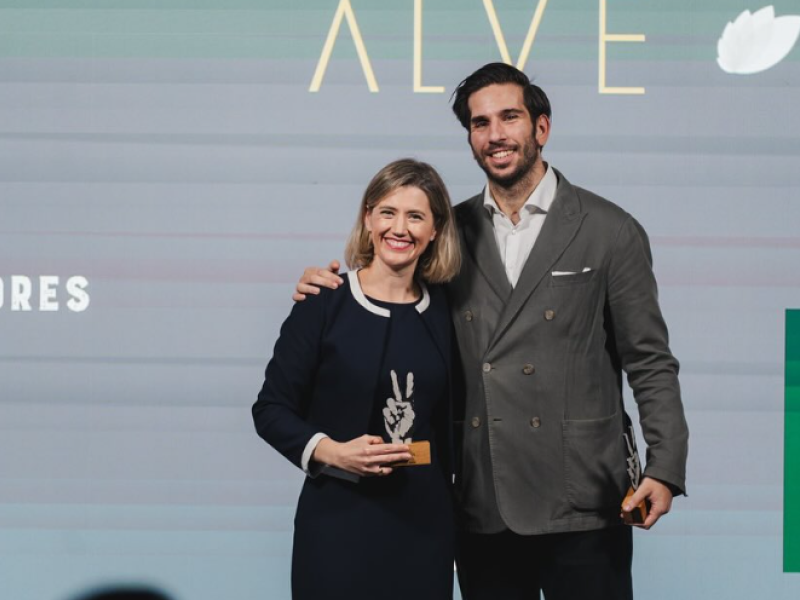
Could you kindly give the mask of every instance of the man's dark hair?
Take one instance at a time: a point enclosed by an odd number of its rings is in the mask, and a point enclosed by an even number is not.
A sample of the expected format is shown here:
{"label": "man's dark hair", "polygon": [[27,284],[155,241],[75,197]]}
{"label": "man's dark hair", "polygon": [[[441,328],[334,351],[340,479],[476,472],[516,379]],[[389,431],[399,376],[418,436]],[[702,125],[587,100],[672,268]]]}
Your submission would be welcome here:
{"label": "man's dark hair", "polygon": [[482,67],[463,80],[457,87],[453,94],[453,111],[461,124],[469,132],[471,115],[468,103],[469,97],[474,93],[483,88],[495,84],[517,84],[523,89],[523,98],[524,104],[529,113],[531,120],[535,123],[539,116],[543,114],[551,118],[551,108],[549,100],[543,90],[531,82],[527,75],[513,66],[503,63],[491,63]]}

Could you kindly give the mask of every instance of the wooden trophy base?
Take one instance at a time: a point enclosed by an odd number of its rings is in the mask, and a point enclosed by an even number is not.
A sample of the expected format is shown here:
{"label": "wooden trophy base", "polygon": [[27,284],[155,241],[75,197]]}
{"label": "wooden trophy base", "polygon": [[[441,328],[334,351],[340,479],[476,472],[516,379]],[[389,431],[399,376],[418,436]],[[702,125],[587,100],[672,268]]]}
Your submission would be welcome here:
{"label": "wooden trophy base", "polygon": [[413,466],[428,465],[431,463],[430,446],[430,441],[418,441],[408,444],[410,452],[412,456],[410,460],[391,464],[392,467],[400,467]]}
{"label": "wooden trophy base", "polygon": [[[629,512],[622,511],[623,518],[623,522],[628,525],[643,525],[646,519],[649,509],[649,503],[642,501]],[[634,489],[630,487],[621,505],[624,506],[634,494]]]}

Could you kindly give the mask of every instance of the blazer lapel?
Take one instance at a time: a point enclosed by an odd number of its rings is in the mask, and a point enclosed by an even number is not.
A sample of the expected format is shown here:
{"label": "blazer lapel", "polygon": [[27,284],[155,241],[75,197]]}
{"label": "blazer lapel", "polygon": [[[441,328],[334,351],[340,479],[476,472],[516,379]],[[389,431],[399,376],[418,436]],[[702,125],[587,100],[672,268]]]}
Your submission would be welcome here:
{"label": "blazer lapel", "polygon": [[[516,287],[514,288],[489,345],[489,350],[500,340],[530,296],[539,285],[545,276],[574,238],[585,215],[580,210],[580,204],[576,191],[562,175],[556,171],[559,181],[554,200],[546,217],[541,231],[524,266]],[[493,233],[490,241],[494,242]]]}
{"label": "blazer lapel", "polygon": [[502,260],[498,249],[491,217],[483,205],[483,193],[468,201],[470,205],[468,213],[468,217],[462,225],[462,231],[466,249],[493,292],[506,304],[513,289],[508,280]]}

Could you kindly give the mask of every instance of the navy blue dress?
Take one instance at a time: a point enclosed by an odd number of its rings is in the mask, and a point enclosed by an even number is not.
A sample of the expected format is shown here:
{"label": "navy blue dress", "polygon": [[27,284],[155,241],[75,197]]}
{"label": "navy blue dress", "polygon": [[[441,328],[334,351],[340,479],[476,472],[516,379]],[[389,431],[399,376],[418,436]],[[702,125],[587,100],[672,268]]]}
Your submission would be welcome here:
{"label": "navy blue dress", "polygon": [[[384,348],[374,349],[382,355],[368,432],[383,437],[386,442],[430,441],[432,464],[425,466],[396,468],[392,474],[382,477],[366,477],[355,483],[323,475],[306,481],[298,506],[303,519],[296,519],[292,573],[292,587],[295,600],[331,598],[398,600],[448,600],[452,598],[454,521],[449,471],[441,457],[448,451],[437,446],[448,438],[449,423],[447,363],[414,304],[393,304],[370,299],[371,303],[391,312]],[[325,506],[312,511],[302,509],[307,496],[325,498]]]}

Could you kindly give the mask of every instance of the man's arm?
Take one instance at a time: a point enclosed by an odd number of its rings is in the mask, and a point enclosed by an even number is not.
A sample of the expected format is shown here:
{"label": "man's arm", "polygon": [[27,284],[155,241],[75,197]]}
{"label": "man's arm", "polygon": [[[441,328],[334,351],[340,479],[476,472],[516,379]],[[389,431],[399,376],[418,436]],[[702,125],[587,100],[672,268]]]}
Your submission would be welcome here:
{"label": "man's arm", "polygon": [[305,300],[308,294],[315,295],[319,294],[321,287],[336,289],[339,285],[343,284],[343,280],[338,274],[340,267],[339,261],[333,259],[326,268],[312,267],[306,268],[299,282],[293,295],[293,300],[299,302]]}
{"label": "man's arm", "polygon": [[667,328],[658,305],[656,281],[652,269],[652,262],[649,244],[645,232],[634,219],[629,218],[621,227],[609,266],[608,300],[616,347],[639,409],[640,422],[647,447],[646,467],[640,487],[622,510],[627,510],[646,498],[651,504],[651,512],[644,524],[647,529],[671,509],[673,492],[685,493],[685,469],[688,446],[688,433],[682,405],[678,380],[679,365],[669,349]]}

